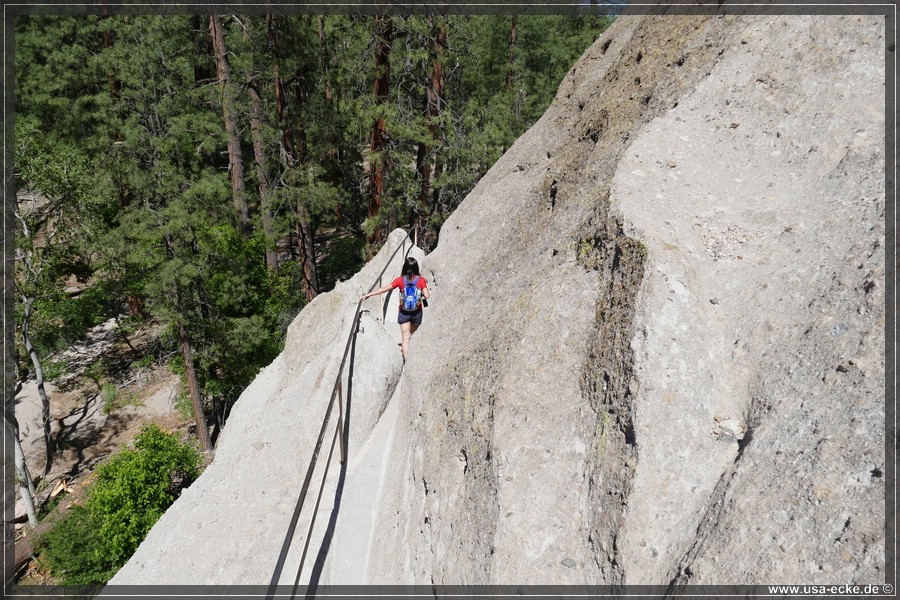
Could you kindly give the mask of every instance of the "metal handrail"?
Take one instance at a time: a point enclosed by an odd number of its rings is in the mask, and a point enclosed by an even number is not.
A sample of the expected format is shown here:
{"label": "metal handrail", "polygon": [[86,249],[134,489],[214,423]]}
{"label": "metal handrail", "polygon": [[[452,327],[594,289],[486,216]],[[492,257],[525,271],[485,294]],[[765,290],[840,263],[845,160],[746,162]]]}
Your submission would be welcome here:
{"label": "metal handrail", "polygon": [[[304,548],[296,575],[295,586],[298,581],[304,565],[312,531],[315,523],[316,515],[321,498],[335,444],[340,438],[340,463],[345,465],[348,451],[348,442],[344,427],[344,420],[342,375],[352,343],[358,330],[363,298],[357,304],[341,362],[335,380],[332,393],[322,423],[302,487],[289,533],[290,537],[305,500],[332,411],[336,399],[338,399],[339,411],[338,422],[329,451],[328,459],[307,533]],[[387,260],[384,267],[367,292],[371,292],[382,280],[384,274],[398,252],[410,242],[408,253],[412,248],[409,232],[405,230],[406,236]],[[277,584],[277,577],[280,572],[281,563],[276,569],[276,575],[270,585],[270,589]],[[282,556],[278,562],[282,563],[286,556]]]}

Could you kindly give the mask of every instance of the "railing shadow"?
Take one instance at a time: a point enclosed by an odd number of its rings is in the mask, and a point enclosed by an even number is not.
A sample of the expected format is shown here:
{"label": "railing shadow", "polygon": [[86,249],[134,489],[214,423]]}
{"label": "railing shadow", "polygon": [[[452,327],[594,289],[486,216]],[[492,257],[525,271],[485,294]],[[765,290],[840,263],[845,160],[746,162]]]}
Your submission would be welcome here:
{"label": "railing shadow", "polygon": [[[307,599],[315,596],[325,563],[330,550],[339,513],[347,470],[347,460],[341,466],[332,511],[323,541],[316,558],[307,590]],[[352,398],[352,389],[356,350],[356,342],[359,331],[359,317],[357,321],[352,340],[348,369],[346,406],[343,435],[344,439],[339,443],[343,443],[345,448],[349,446]],[[293,598],[297,588],[296,580],[292,596]]]}
{"label": "railing shadow", "polygon": [[[302,489],[297,501],[266,595],[267,600],[273,598],[279,593],[278,586],[288,554],[293,543],[293,539],[311,479],[329,420],[335,399],[339,398],[339,422],[330,446],[322,478],[322,484],[313,511],[300,563],[293,584],[291,598],[295,597],[303,567],[316,515],[333,454],[336,441],[341,444],[342,461],[340,478],[335,499],[335,508],[323,544],[326,554],[334,528],[346,471],[345,441],[346,435],[338,436],[339,431],[346,431],[344,421],[350,417],[344,414],[341,382],[344,366],[349,355],[350,360],[348,372],[348,399],[352,384],[352,367],[355,362],[356,340],[359,330],[361,300],[355,312],[350,334],[332,394],[331,400],[327,409]],[[317,574],[314,570],[314,577],[317,581],[321,573],[320,567]]]}

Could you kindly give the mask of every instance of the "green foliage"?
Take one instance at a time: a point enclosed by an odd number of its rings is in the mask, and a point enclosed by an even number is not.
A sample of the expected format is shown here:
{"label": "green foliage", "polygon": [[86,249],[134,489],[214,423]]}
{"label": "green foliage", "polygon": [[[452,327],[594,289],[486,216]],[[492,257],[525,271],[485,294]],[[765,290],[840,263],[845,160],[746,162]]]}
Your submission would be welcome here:
{"label": "green foliage", "polygon": [[68,362],[64,358],[56,361],[47,361],[42,364],[45,378],[49,381],[53,381],[64,377],[70,373],[70,368]]}
{"label": "green foliage", "polygon": [[102,385],[101,392],[104,408],[104,412],[110,412],[110,408],[114,406],[117,394],[117,388],[115,384],[106,383]]}
{"label": "green foliage", "polygon": [[106,282],[100,281],[86,288],[79,294],[73,297],[61,292],[59,286],[46,288],[40,299],[35,304],[35,330],[33,341],[41,357],[62,349],[82,338],[87,331],[96,326],[101,324],[122,310],[121,301]]}
{"label": "green foliage", "polygon": [[67,516],[44,535],[40,542],[43,547],[43,552],[57,581],[64,585],[85,585],[108,582],[121,565],[116,565],[105,553],[105,545],[100,533],[101,524],[94,513],[84,505],[74,504],[69,508]]}
{"label": "green foliage", "polygon": [[193,415],[193,408],[190,397],[186,389],[178,395],[175,401],[174,406],[176,412],[183,421],[188,421],[192,419]]}
{"label": "green foliage", "polygon": [[[24,226],[39,236],[16,236],[17,251],[29,257],[35,268],[17,270],[17,290],[34,301],[30,331],[41,358],[81,338],[87,330],[130,307],[142,310],[130,327],[152,318],[169,332],[163,342],[176,370],[184,372],[177,331],[186,330],[205,405],[227,406],[282,348],[287,326],[305,303],[303,268],[284,252],[289,240],[296,244],[298,221],[315,232],[336,231],[330,241],[316,235],[319,292],[356,273],[366,252],[363,241],[368,233],[423,221],[432,241],[447,217],[503,152],[544,112],[569,66],[609,23],[596,17],[530,16],[390,16],[390,78],[387,102],[375,99],[375,18],[363,15],[223,16],[223,23],[245,176],[244,194],[254,224],[250,236],[237,231],[220,84],[206,15],[162,15],[65,16],[21,15],[15,20],[16,128],[16,180]],[[262,125],[258,129],[264,161],[257,165],[250,121],[249,80],[261,96]],[[370,165],[384,165],[384,202],[377,214],[369,216]],[[444,83],[440,115],[426,118],[425,99],[437,67]],[[371,129],[377,118],[385,119],[386,145],[376,156],[371,153]],[[278,244],[282,259],[276,271],[266,269],[263,251]],[[270,199],[274,231],[263,233],[263,205]],[[28,373],[28,358],[17,345],[18,372]],[[269,194],[261,198],[259,169],[265,171]],[[430,184],[422,190],[422,166],[430,167]],[[275,61],[283,85],[276,99]],[[440,31],[446,32],[446,46],[437,46]],[[95,374],[98,384],[106,377],[98,367]]]}
{"label": "green foliage", "polygon": [[329,287],[333,287],[339,281],[348,279],[360,269],[363,264],[364,241],[354,237],[346,237],[333,240],[329,254],[322,266],[322,271],[328,279],[323,282]]}
{"label": "green foliage", "polygon": [[57,524],[40,540],[52,570],[62,584],[73,585],[105,583],[125,564],[153,525],[184,488],[190,485],[199,474],[200,454],[192,446],[180,443],[175,435],[165,433],[152,424],[144,428],[135,440],[134,449],[120,452],[99,468],[96,479],[85,504],[72,506],[66,519]]}
{"label": "green foliage", "polygon": [[132,364],[136,368],[140,369],[144,369],[152,367],[156,362],[156,357],[151,354],[147,354],[142,356]]}

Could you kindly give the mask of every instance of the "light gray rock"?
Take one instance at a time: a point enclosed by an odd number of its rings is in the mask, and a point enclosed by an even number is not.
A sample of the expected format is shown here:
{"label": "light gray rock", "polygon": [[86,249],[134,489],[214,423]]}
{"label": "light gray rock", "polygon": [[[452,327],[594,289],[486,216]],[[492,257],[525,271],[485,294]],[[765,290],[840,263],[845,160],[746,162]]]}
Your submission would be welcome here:
{"label": "light gray rock", "polygon": [[[624,528],[622,558],[629,583],[724,583],[850,580],[876,582],[883,559],[883,484],[867,474],[882,462],[884,380],[877,376],[848,383],[839,366],[858,345],[877,356],[883,343],[877,333],[866,339],[860,334],[884,316],[880,305],[872,315],[863,288],[864,273],[882,268],[884,255],[876,249],[884,222],[884,48],[880,20],[851,17],[770,18],[752,21],[735,33],[748,43],[727,47],[708,77],[672,111],[653,120],[627,151],[613,181],[613,206],[625,216],[625,231],[648,245],[649,257],[637,322],[646,334],[634,337],[637,376],[642,385],[636,400],[640,455]],[[746,444],[720,444],[707,425],[717,413],[741,418],[718,421],[718,433]],[[833,541],[851,515],[846,536],[857,536],[854,553]],[[869,434],[853,443],[846,434],[849,423],[862,421]],[[822,461],[816,449],[825,444],[835,449],[834,462]],[[678,175],[656,165],[672,155],[678,160]],[[703,301],[711,291],[719,298],[715,309]],[[816,336],[824,317],[829,323],[823,337]],[[800,462],[786,469],[784,454]],[[661,550],[653,556],[643,543]],[[848,485],[860,477],[866,485]]]}
{"label": "light gray rock", "polygon": [[[620,19],[568,74],[547,114],[494,166],[446,224],[428,263],[442,299],[410,362],[395,440],[375,535],[395,552],[371,554],[369,572],[374,583],[764,583],[772,581],[878,581],[883,568],[884,478],[870,476],[883,465],[883,305],[864,291],[866,273],[874,273],[873,293],[883,272],[884,190],[884,21],[876,17],[662,18]],[[875,367],[865,379],[846,362],[853,346]],[[842,336],[809,339],[841,322]],[[834,543],[850,515],[846,542]],[[569,557],[578,567],[564,568],[558,557]],[[850,430],[870,432],[851,442]]]}

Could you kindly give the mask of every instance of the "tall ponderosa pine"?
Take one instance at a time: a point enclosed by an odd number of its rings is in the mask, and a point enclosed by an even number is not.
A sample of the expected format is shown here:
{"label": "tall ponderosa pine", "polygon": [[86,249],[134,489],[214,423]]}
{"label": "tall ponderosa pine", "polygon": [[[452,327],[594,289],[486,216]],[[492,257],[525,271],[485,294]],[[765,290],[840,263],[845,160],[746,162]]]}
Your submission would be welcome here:
{"label": "tall ponderosa pine", "polygon": [[[281,132],[281,152],[284,173],[295,173],[302,170],[307,157],[307,137],[303,116],[305,108],[303,82],[311,77],[303,70],[308,67],[305,62],[299,60],[293,79],[294,105],[289,109],[281,59],[278,29],[279,20],[270,15],[267,19],[267,35],[273,74],[273,85],[276,102],[276,116]],[[290,208],[293,213],[291,234],[296,233],[296,255],[302,277],[302,286],[306,302],[311,301],[318,293],[318,281],[314,247],[314,232],[306,199],[297,193]],[[300,21],[298,28],[304,24]]]}
{"label": "tall ponderosa pine", "polygon": [[[429,201],[429,194],[432,184],[432,170],[436,181],[440,177],[442,166],[435,152],[443,136],[442,125],[440,121],[442,112],[446,103],[445,94],[443,68],[444,52],[447,45],[446,25],[442,20],[436,22],[432,17],[429,22],[433,37],[433,42],[431,60],[432,64],[429,83],[426,87],[425,98],[424,120],[430,139],[420,141],[417,152],[416,163],[421,185],[412,220],[416,243],[420,234],[424,234],[429,216],[433,210],[433,206]],[[434,195],[438,196],[438,189],[435,185]],[[436,197],[434,205],[438,204]]]}
{"label": "tall ponderosa pine", "polygon": [[[368,218],[373,221],[379,217],[384,198],[385,171],[389,164],[386,148],[385,116],[383,110],[388,101],[390,90],[390,52],[393,33],[391,16],[375,15],[374,20],[374,42],[375,46],[374,57],[375,74],[374,83],[374,94],[379,110],[372,126],[369,161],[370,167]],[[378,245],[383,238],[384,228],[380,223],[371,229],[368,239],[369,245]]]}
{"label": "tall ponderosa pine", "polygon": [[250,236],[250,220],[246,197],[244,170],[240,147],[240,137],[238,125],[238,115],[236,94],[231,79],[231,71],[228,59],[225,37],[225,31],[221,17],[217,15],[210,15],[210,31],[214,46],[219,84],[222,91],[222,110],[225,128],[228,138],[229,171],[231,176],[233,201],[236,221],[239,229],[244,236]]}
{"label": "tall ponderosa pine", "polygon": [[[303,285],[307,301],[311,301],[318,293],[318,288],[314,244],[314,230],[307,199],[299,197],[296,207],[295,229],[297,234],[298,256],[298,262],[302,265],[303,279]],[[304,118],[308,95],[307,83],[311,78],[311,74],[307,72],[308,64],[304,62],[298,65],[294,78],[294,94],[295,104],[294,117],[295,153],[294,158],[297,166],[304,166],[308,157],[308,138],[306,122]],[[300,16],[301,26],[308,25],[310,17],[306,16]]]}
{"label": "tall ponderosa pine", "polygon": [[246,75],[246,84],[250,103],[249,118],[259,194],[259,208],[265,241],[265,259],[268,270],[276,271],[278,266],[277,261],[276,237],[274,229],[274,215],[267,162],[265,132],[265,119],[262,96],[262,88],[260,84],[261,74],[256,72],[253,58],[255,54],[250,31],[255,21],[250,17],[245,17],[243,31],[245,46],[250,49],[251,62]]}
{"label": "tall ponderosa pine", "polygon": [[[188,334],[185,319],[187,312],[184,302],[184,295],[182,291],[182,283],[177,280],[174,283],[175,297],[176,327],[183,360],[190,401],[195,419],[197,436],[204,451],[211,451],[211,445],[204,408],[194,362],[194,352]],[[167,256],[173,260],[175,255],[173,237],[168,234],[165,238]]]}

